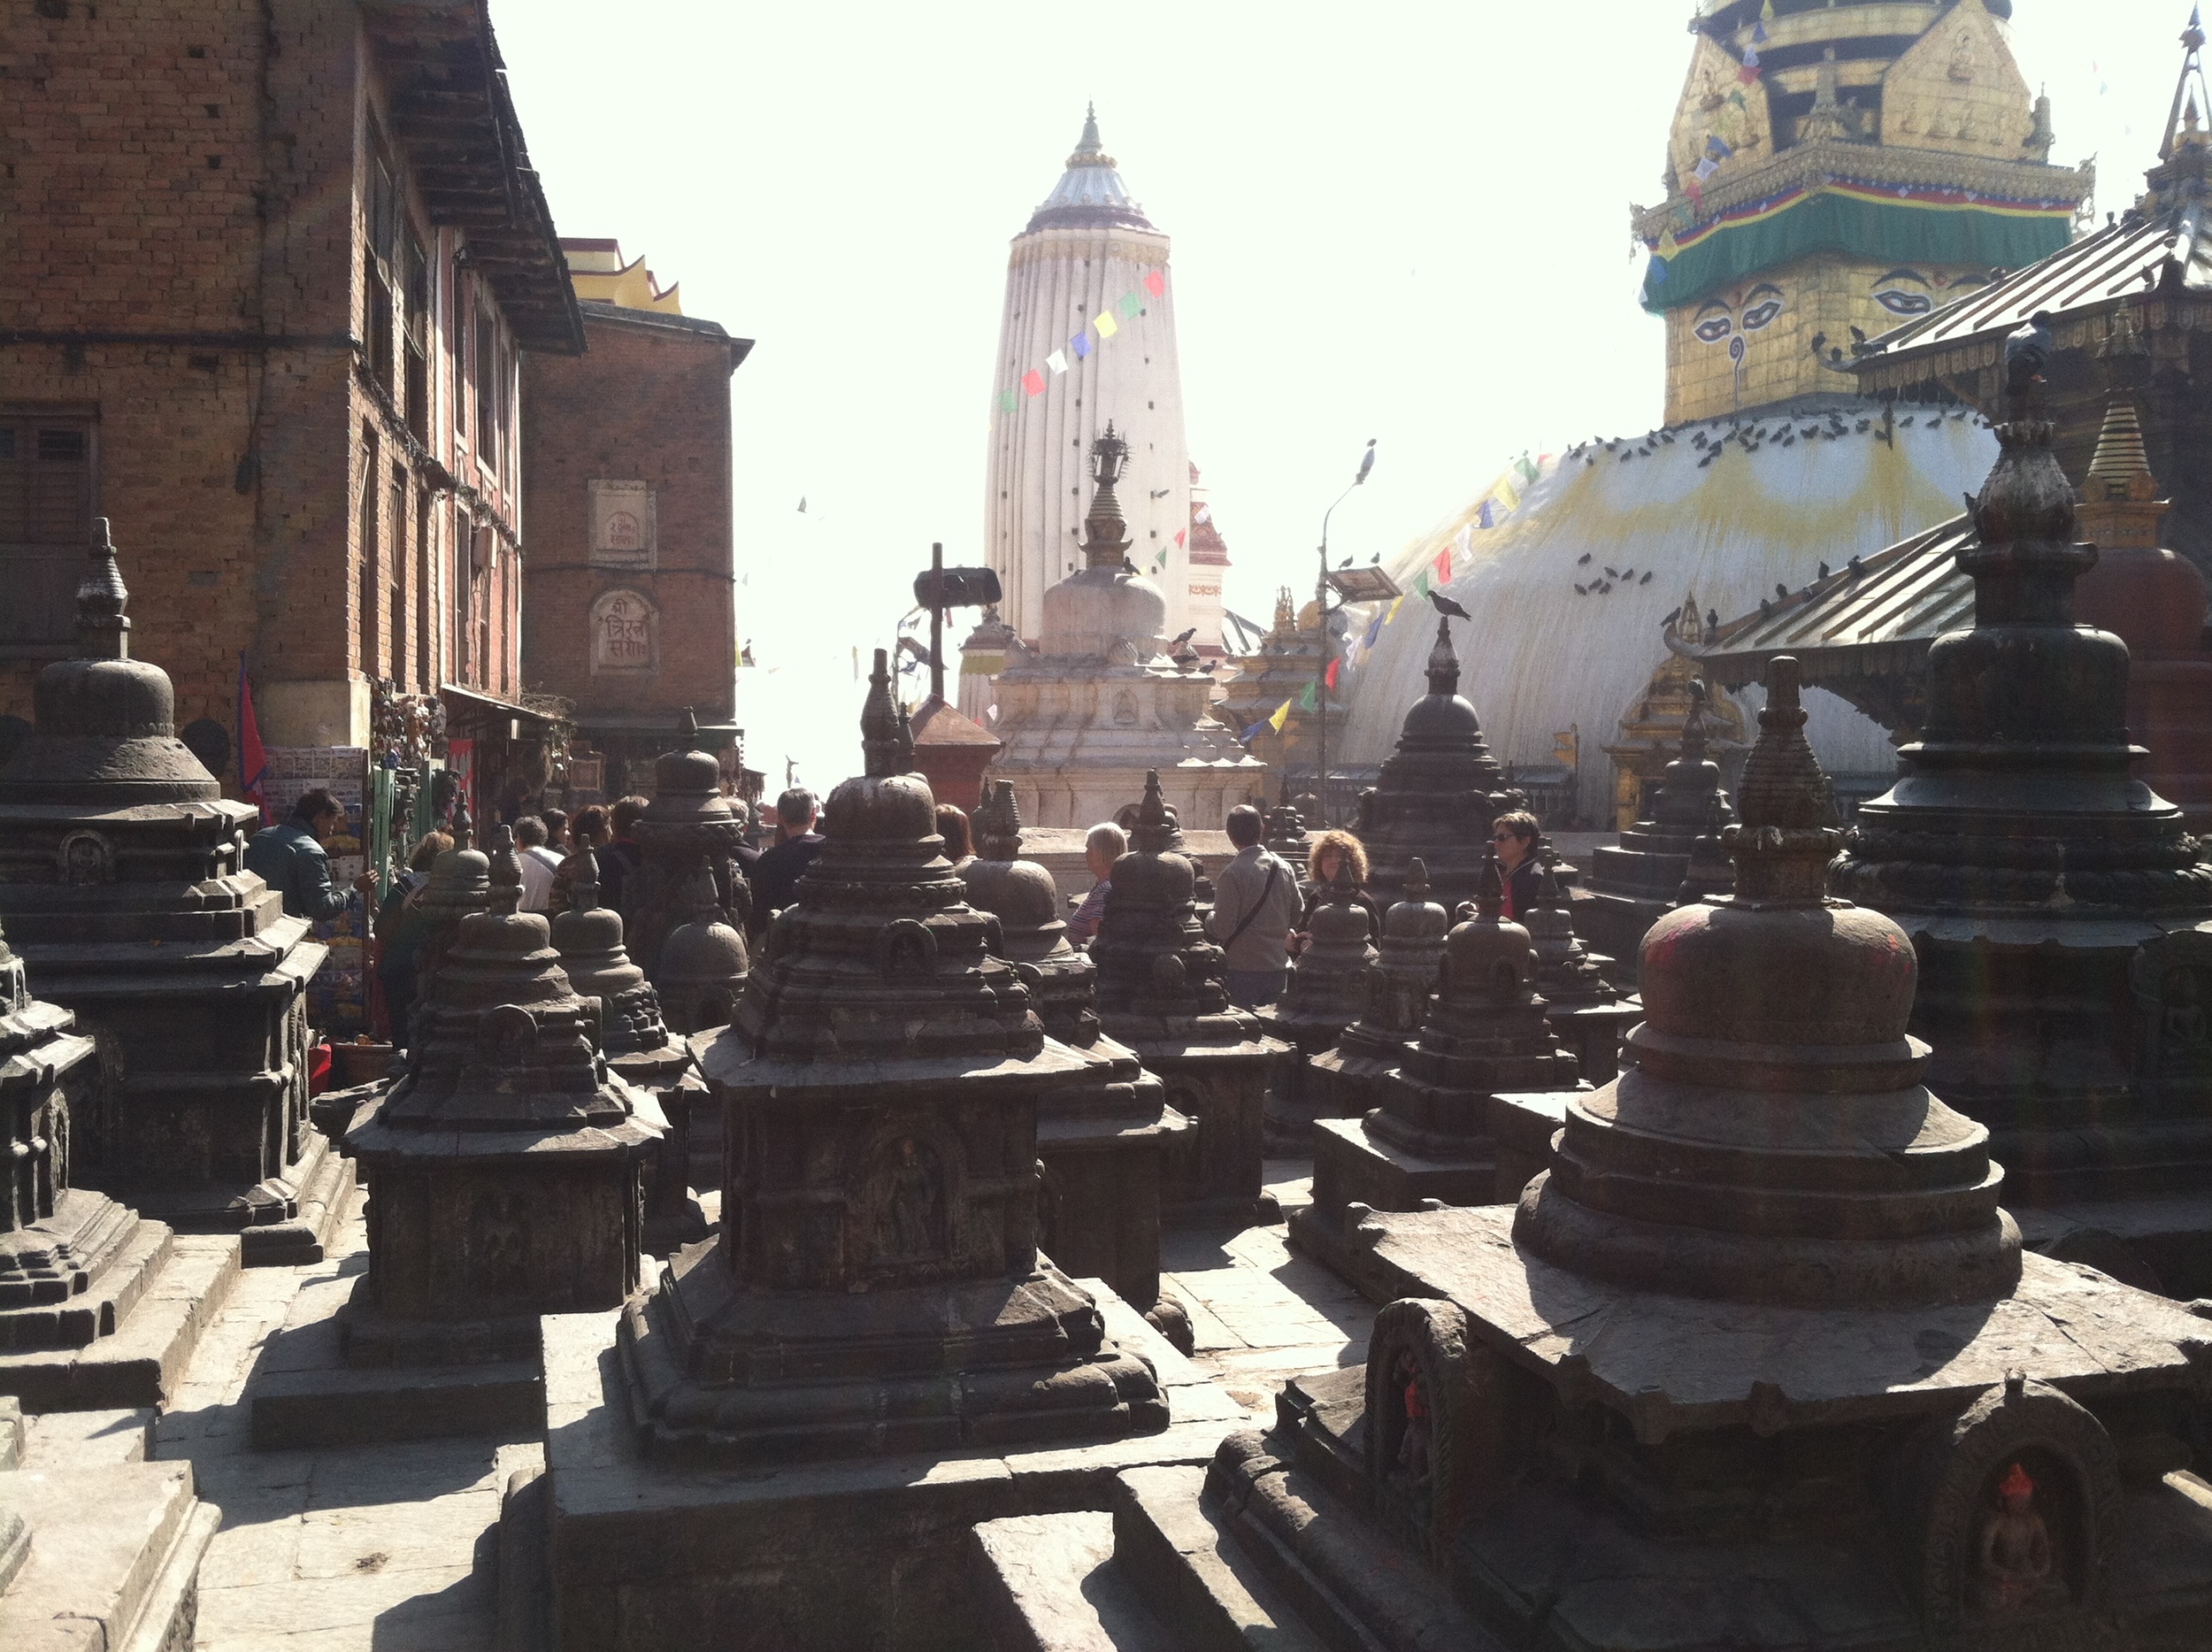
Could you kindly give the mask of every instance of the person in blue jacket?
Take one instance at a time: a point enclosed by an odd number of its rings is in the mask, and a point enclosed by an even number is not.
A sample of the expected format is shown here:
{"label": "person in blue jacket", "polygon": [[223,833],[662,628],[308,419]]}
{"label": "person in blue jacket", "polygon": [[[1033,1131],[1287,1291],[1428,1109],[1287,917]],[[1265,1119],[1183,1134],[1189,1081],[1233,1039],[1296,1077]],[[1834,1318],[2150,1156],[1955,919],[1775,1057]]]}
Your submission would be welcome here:
{"label": "person in blue jacket", "polygon": [[349,890],[334,887],[325,842],[344,822],[347,811],[328,789],[319,788],[305,792],[295,803],[290,819],[258,831],[249,843],[244,857],[245,869],[257,873],[282,897],[285,914],[325,922],[346,911],[355,892],[366,895],[377,887],[373,876],[365,872]]}

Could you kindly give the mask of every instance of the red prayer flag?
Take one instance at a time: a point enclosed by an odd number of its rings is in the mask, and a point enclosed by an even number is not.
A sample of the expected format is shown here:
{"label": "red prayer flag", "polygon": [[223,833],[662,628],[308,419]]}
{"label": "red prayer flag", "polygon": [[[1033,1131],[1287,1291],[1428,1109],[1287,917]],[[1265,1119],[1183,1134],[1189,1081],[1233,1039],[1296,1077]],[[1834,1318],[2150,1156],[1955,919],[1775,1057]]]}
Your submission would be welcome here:
{"label": "red prayer flag", "polygon": [[1341,656],[1330,659],[1326,669],[1325,680],[1326,686],[1333,690],[1336,688],[1342,662]]}
{"label": "red prayer flag", "polygon": [[1173,538],[1178,548],[1183,548],[1188,530],[1179,530]]}
{"label": "red prayer flag", "polygon": [[1148,293],[1156,299],[1162,296],[1164,291],[1164,280],[1161,273],[1156,269],[1148,273],[1143,283]]}
{"label": "red prayer flag", "polygon": [[251,697],[245,654],[242,650],[239,655],[238,703],[238,757],[241,797],[258,808],[263,826],[270,825],[270,811],[264,792],[267,765]]}
{"label": "red prayer flag", "polygon": [[1448,545],[1438,553],[1432,563],[1437,582],[1440,584],[1449,580],[1452,573],[1452,555],[1451,549]]}
{"label": "red prayer flag", "polygon": [[1025,376],[1022,381],[1023,387],[1027,395],[1033,396],[1041,393],[1045,387],[1045,380],[1039,371],[1032,368]]}

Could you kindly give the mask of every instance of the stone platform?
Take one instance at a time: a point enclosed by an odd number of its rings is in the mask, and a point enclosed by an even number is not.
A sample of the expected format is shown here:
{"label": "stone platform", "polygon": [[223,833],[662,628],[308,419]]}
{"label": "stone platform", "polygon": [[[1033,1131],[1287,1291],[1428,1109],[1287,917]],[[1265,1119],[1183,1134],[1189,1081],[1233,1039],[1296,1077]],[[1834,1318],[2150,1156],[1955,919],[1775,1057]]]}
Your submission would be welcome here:
{"label": "stone platform", "polygon": [[553,1591],[549,1645],[561,1652],[701,1652],[730,1646],[729,1624],[749,1625],[749,1644],[798,1648],[895,1645],[904,1652],[974,1648],[965,1572],[969,1533],[978,1524],[1016,1515],[1102,1508],[1111,1476],[1122,1468],[1206,1462],[1223,1434],[1246,1419],[1244,1409],[1097,1279],[1079,1282],[1098,1302],[1110,1339],[1150,1362],[1171,1406],[1168,1429],[1153,1434],[1035,1448],[851,1459],[759,1471],[678,1469],[645,1458],[631,1423],[613,1314],[549,1316],[544,1321],[547,1415],[545,1508]]}
{"label": "stone platform", "polygon": [[100,1279],[97,1294],[70,1305],[99,1317],[103,1333],[83,1346],[0,1351],[0,1395],[14,1395],[29,1413],[163,1405],[170,1399],[202,1333],[216,1318],[240,1276],[240,1244],[236,1236],[176,1236],[162,1223],[141,1220]]}
{"label": "stone platform", "polygon": [[321,1260],[357,1184],[356,1164],[319,1129],[304,1129],[301,1156],[280,1187],[265,1181],[255,1220],[242,1227],[221,1187],[172,1188],[122,1182],[100,1187],[123,1204],[161,1209],[163,1221],[180,1234],[233,1236],[238,1243],[241,1266],[250,1268],[311,1264]]}

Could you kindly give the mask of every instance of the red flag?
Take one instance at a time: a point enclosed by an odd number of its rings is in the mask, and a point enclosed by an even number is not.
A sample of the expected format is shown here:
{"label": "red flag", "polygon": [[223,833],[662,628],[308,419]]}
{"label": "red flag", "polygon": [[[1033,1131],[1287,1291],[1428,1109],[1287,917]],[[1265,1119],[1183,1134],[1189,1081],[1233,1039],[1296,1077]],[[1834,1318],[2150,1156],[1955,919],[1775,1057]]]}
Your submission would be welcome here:
{"label": "red flag", "polygon": [[238,757],[241,797],[258,808],[264,826],[271,823],[270,809],[264,792],[267,765],[251,697],[246,666],[246,655],[242,650],[239,655],[238,705]]}
{"label": "red flag", "polygon": [[1148,273],[1144,280],[1144,286],[1153,297],[1157,298],[1163,296],[1164,291],[1164,280],[1162,273],[1156,269]]}
{"label": "red flag", "polygon": [[1436,580],[1439,584],[1448,582],[1452,574],[1452,549],[1448,545],[1438,553],[1432,563]]}
{"label": "red flag", "polygon": [[1326,668],[1325,680],[1326,687],[1333,690],[1337,685],[1342,662],[1341,656],[1330,659]]}

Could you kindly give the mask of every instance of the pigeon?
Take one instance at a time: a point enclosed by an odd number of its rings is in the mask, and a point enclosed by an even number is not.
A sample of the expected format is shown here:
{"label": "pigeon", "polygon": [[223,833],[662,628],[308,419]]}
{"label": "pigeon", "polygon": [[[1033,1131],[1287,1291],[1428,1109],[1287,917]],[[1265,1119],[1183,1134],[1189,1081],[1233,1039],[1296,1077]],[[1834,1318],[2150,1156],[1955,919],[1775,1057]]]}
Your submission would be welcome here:
{"label": "pigeon", "polygon": [[1621,577],[1617,572],[1609,566],[1606,566],[1603,571],[1610,579],[1617,579]]}
{"label": "pigeon", "polygon": [[1140,571],[1130,558],[1125,557],[1123,560],[1122,568],[1125,572],[1132,576],[1139,576]]}
{"label": "pigeon", "polygon": [[1654,571],[1646,571],[1638,582],[1640,585],[1647,585],[1654,576]]}
{"label": "pigeon", "polygon": [[1701,449],[1707,447],[1708,438],[1705,433],[1700,432],[1693,436],[1693,445]]}
{"label": "pigeon", "polygon": [[1708,629],[1717,629],[1718,626],[1717,609],[1709,609],[1707,618]]}
{"label": "pigeon", "polygon": [[1829,565],[1824,561],[1818,564],[1817,579],[1824,581],[1831,577],[1831,571]]}
{"label": "pigeon", "polygon": [[1471,613],[1453,599],[1432,588],[1427,594],[1430,602],[1440,614],[1448,618],[1471,619]]}
{"label": "pigeon", "polygon": [[1371,566],[1379,565],[1380,558],[1380,552],[1378,551],[1371,557]]}
{"label": "pigeon", "polygon": [[1210,675],[1216,671],[1218,662],[1208,661],[1196,667],[1201,673]]}
{"label": "pigeon", "polygon": [[1759,610],[1763,618],[1768,617],[1770,613],[1772,605],[1770,600],[1763,597],[1760,602]]}
{"label": "pigeon", "polygon": [[1610,594],[1614,588],[1613,582],[1609,580],[1600,588],[1600,594]]}
{"label": "pigeon", "polygon": [[2037,311],[2028,323],[2007,336],[2003,351],[2004,385],[2008,396],[2016,400],[2028,395],[2033,386],[2042,382],[2054,357],[2055,346],[2050,311]]}
{"label": "pigeon", "polygon": [[1588,588],[1583,584],[1578,583],[1573,586],[1578,596],[1588,595]]}
{"label": "pigeon", "polygon": [[1593,554],[1586,552],[1577,559],[1578,565],[1588,565],[1592,560]]}
{"label": "pigeon", "polygon": [[1848,572],[1855,577],[1858,577],[1863,572],[1863,559],[1859,555],[1854,555],[1847,565]]}
{"label": "pigeon", "polygon": [[1709,467],[1718,456],[1718,449],[1717,449],[1698,462],[1699,468]]}
{"label": "pigeon", "polygon": [[1339,571],[1349,570],[1353,565],[1354,557],[1348,557],[1343,562],[1339,565]]}
{"label": "pigeon", "polygon": [[1802,428],[1799,434],[1807,438],[1811,438],[1818,434],[1818,426],[1809,426]]}
{"label": "pigeon", "polygon": [[1864,345],[1868,341],[1868,336],[1864,331],[1855,325],[1851,325],[1848,329],[1855,344]]}
{"label": "pigeon", "polygon": [[1194,636],[1197,626],[1194,626],[1172,639],[1171,649],[1178,649],[1190,642]]}
{"label": "pigeon", "polygon": [[1665,615],[1661,622],[1663,626],[1671,626],[1678,619],[1683,611],[1680,604]]}
{"label": "pigeon", "polygon": [[1908,427],[1913,426],[1916,422],[1915,418],[1910,415],[1899,421],[1901,426]]}
{"label": "pigeon", "polygon": [[1663,431],[1660,435],[1660,440],[1666,444],[1671,445],[1675,443],[1676,439],[1672,434]]}
{"label": "pigeon", "polygon": [[1856,429],[1858,433],[1864,434],[1870,428],[1871,421],[1870,418],[1862,418],[1857,421]]}
{"label": "pigeon", "polygon": [[1776,595],[1778,599],[1786,599],[1789,595],[1788,588],[1785,583],[1778,582],[1776,588]]}

